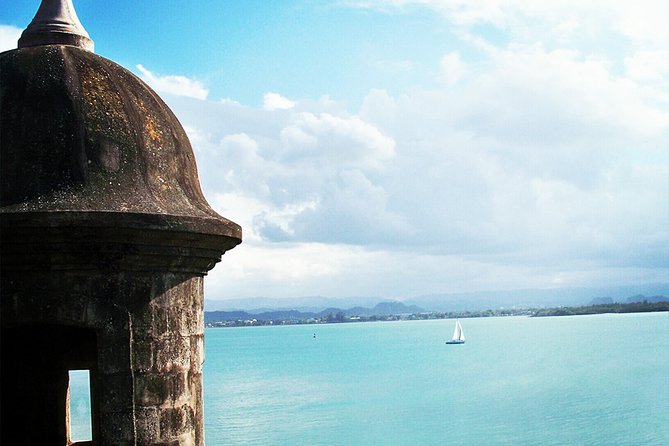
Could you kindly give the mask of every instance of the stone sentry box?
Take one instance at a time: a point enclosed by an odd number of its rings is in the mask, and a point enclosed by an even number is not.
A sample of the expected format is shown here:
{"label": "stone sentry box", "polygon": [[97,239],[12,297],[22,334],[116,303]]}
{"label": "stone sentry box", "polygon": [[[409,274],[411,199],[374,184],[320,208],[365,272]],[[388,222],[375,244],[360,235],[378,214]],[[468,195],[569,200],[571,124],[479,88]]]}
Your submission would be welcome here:
{"label": "stone sentry box", "polygon": [[241,242],[241,227],[215,213],[207,204],[200,189],[193,152],[183,128],[163,101],[134,74],[92,52],[92,43],[76,16],[70,0],[44,0],[35,18],[24,32],[17,49],[0,54],[0,194],[1,414],[1,444],[42,445],[71,445],[67,410],[69,369],[88,369],[91,379],[93,440],[88,445],[203,445],[202,364],[204,358],[203,277],[220,259],[222,254]]}

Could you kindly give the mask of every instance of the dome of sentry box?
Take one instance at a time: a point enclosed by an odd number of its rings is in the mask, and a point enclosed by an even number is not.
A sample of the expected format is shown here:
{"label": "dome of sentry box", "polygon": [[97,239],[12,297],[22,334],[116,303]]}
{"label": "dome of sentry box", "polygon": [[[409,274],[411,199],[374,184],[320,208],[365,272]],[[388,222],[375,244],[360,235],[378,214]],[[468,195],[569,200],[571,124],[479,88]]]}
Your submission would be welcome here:
{"label": "dome of sentry box", "polygon": [[120,226],[146,223],[155,229],[182,230],[218,235],[227,249],[241,242],[241,227],[212,211],[201,191],[193,152],[184,129],[170,109],[151,88],[125,68],[92,52],[93,43],[79,22],[69,1],[43,1],[35,17],[19,40],[19,49],[0,53],[0,110],[2,117],[0,130],[2,150],[0,164],[2,182],[0,209],[3,220],[23,219],[29,214],[43,219],[46,226],[58,225],[59,214],[67,213],[69,219]]}
{"label": "dome of sentry box", "polygon": [[[241,227],[212,211],[200,189],[194,155],[182,125],[156,93],[126,69],[92,52],[94,44],[76,17],[71,0],[42,0],[39,10],[19,41],[19,48],[0,54],[0,260],[1,402],[0,423],[0,443],[28,445],[61,444],[134,445],[204,445],[202,366],[204,358],[204,277],[224,253],[241,242]],[[90,390],[89,439],[72,439],[69,371],[88,370]]]}

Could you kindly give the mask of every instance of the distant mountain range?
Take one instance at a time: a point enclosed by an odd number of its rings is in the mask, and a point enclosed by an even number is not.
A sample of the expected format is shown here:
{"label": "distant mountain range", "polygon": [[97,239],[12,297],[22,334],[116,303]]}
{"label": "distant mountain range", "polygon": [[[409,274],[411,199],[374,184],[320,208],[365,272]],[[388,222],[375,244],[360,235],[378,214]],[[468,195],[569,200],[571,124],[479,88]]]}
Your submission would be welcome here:
{"label": "distant mountain range", "polygon": [[[386,301],[377,304],[371,308],[359,306],[346,309],[331,307],[315,312],[293,310],[244,311],[240,310],[230,311],[205,311],[205,323],[221,321],[255,320],[262,321],[295,321],[313,318],[323,319],[329,316],[334,317],[344,316],[348,317],[393,316],[431,312],[441,310],[427,310],[415,305],[410,305],[397,301]],[[650,303],[669,302],[669,298],[661,295],[650,296],[640,295],[636,295],[626,298],[623,303],[632,303],[645,302]],[[586,305],[603,305],[617,303],[610,297],[598,297],[593,299]],[[447,310],[450,311],[481,311],[471,307],[467,310]],[[585,304],[580,304],[573,307],[577,307]],[[527,306],[518,308],[531,308]],[[494,308],[489,307],[485,310]]]}
{"label": "distant mountain range", "polygon": [[[669,283],[650,284],[599,288],[528,289],[524,290],[460,293],[451,293],[424,295],[400,300],[407,307],[415,306],[428,311],[446,312],[455,311],[475,311],[504,308],[540,308],[587,305],[596,299],[609,299],[613,302],[625,303],[640,296],[669,296]],[[205,299],[205,311],[245,312],[251,315],[281,311],[294,311],[317,314],[330,309],[351,309],[358,307],[373,309],[380,302],[388,302],[387,298],[376,296],[337,298],[330,298],[317,296],[293,298],[252,298],[223,300]]]}
{"label": "distant mountain range", "polygon": [[348,308],[359,306],[372,307],[380,302],[388,300],[380,296],[361,296],[355,297],[333,298],[318,296],[307,296],[305,297],[275,298],[259,297],[218,300],[212,299],[205,299],[205,311],[212,311],[221,310],[225,311],[242,310],[254,314],[279,310],[297,310],[303,312],[319,312],[328,307]]}
{"label": "distant mountain range", "polygon": [[547,289],[541,290],[534,289],[490,292],[451,294],[438,294],[421,296],[403,301],[404,303],[417,305],[433,311],[470,311],[503,308],[539,308],[588,305],[595,298],[599,296],[609,296],[613,302],[626,303],[631,295],[635,298],[641,295],[657,296],[662,295],[669,295],[669,283],[637,286],[629,286],[598,288]]}
{"label": "distant mountain range", "polygon": [[318,312],[304,312],[296,310],[280,310],[260,312],[234,311],[205,311],[205,323],[217,321],[244,320],[296,320],[312,318],[323,318],[329,315],[333,315],[341,314],[348,317],[355,316],[380,316],[421,313],[426,310],[414,305],[406,305],[398,301],[389,301],[379,303],[372,308],[358,306],[347,309],[343,309],[332,307],[327,308]]}
{"label": "distant mountain range", "polygon": [[627,298],[626,302],[629,303],[645,302],[652,303],[665,302],[669,302],[669,298],[661,295],[651,296],[638,295]]}

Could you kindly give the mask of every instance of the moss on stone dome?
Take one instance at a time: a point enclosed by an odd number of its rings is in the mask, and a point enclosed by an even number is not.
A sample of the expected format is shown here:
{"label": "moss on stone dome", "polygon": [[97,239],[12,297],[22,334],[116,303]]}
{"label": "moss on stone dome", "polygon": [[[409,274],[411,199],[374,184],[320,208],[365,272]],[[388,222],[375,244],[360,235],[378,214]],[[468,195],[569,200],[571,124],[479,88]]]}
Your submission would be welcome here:
{"label": "moss on stone dome", "polygon": [[0,53],[0,110],[2,117],[0,127],[1,145],[0,166],[2,182],[0,210],[3,214],[57,212],[151,214],[173,217],[174,224],[182,217],[191,222],[202,220],[209,227],[206,231],[241,239],[241,227],[214,212],[207,203],[200,188],[193,152],[185,132],[175,116],[157,94],[132,73],[115,63],[88,51],[73,46],[57,45],[42,45]]}

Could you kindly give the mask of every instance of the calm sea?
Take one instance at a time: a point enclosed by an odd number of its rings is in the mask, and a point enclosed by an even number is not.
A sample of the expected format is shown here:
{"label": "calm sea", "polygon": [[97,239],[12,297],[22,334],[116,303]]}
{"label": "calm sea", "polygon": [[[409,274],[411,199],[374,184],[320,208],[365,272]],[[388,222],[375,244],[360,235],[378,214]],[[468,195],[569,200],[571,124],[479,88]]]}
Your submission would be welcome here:
{"label": "calm sea", "polygon": [[669,313],[541,318],[511,317],[461,320],[468,341],[463,345],[445,345],[453,330],[454,320],[327,325],[207,329],[204,399],[207,446],[238,445],[600,445],[669,445]]}

